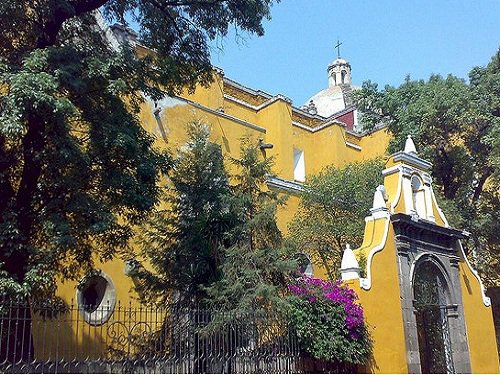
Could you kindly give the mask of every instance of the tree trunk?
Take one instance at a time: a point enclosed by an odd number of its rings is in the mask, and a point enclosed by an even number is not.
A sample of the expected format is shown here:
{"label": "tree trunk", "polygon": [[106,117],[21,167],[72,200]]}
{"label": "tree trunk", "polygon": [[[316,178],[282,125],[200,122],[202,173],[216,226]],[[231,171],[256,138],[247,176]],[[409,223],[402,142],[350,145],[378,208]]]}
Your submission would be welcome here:
{"label": "tree trunk", "polygon": [[[41,156],[44,145],[44,138],[43,134],[45,127],[43,122],[37,116],[31,116],[28,122],[28,130],[22,142],[23,152],[23,167],[19,187],[15,199],[15,213],[17,217],[17,226],[20,235],[19,244],[13,249],[9,249],[10,254],[3,259],[5,271],[12,276],[18,284],[23,284],[29,268],[29,258],[34,252],[31,241],[33,236],[35,215],[34,198],[42,169],[42,160]],[[4,333],[0,339],[2,348],[0,355],[1,359],[13,363],[32,360],[33,344],[31,332],[32,321],[30,305],[30,300],[26,298],[7,301],[4,305],[6,311],[1,311]]]}

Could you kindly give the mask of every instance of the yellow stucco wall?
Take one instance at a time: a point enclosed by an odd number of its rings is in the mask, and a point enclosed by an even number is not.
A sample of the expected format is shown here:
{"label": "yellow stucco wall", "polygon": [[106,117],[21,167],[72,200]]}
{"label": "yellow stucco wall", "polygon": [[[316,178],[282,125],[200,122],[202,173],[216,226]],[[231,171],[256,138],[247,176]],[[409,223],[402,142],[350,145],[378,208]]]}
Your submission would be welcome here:
{"label": "yellow stucco wall", "polygon": [[[298,112],[285,97],[271,97],[242,87],[217,73],[214,77],[214,82],[208,87],[197,87],[193,93],[185,92],[176,98],[167,98],[155,104],[152,100],[146,100],[139,115],[144,128],[156,137],[155,147],[162,149],[168,148],[173,153],[185,143],[187,123],[196,119],[205,123],[211,128],[211,139],[220,144],[224,155],[235,158],[239,157],[241,137],[247,136],[273,144],[273,148],[266,151],[267,156],[273,157],[275,161],[274,171],[279,178],[294,181],[294,162],[293,157],[294,147],[304,151],[306,176],[317,173],[326,166],[332,164],[340,167],[348,163],[375,157],[384,154],[390,136],[383,129],[361,137],[347,132],[344,125],[334,121],[322,121],[303,113],[299,113],[302,125],[293,124],[292,119]],[[125,275],[125,259],[117,258],[104,264],[97,263],[96,267],[112,278],[116,291],[116,299],[125,305],[137,305],[138,301],[131,278]],[[76,315],[77,324],[70,324],[56,329],[68,332],[57,346],[71,352],[72,348],[89,346],[90,341],[98,344],[102,339],[102,326],[94,327],[87,324]],[[282,192],[289,195],[287,205],[278,209],[277,220],[280,229],[285,235],[288,230],[287,226],[297,212],[299,199],[296,193]],[[58,293],[68,304],[75,303],[77,280],[59,284]],[[321,268],[315,268],[315,277],[327,277]],[[46,349],[42,343],[35,340],[35,346],[42,351]],[[75,342],[73,336],[77,331],[79,337]]]}
{"label": "yellow stucco wall", "polygon": [[[327,165],[343,166],[347,163],[383,155],[390,137],[384,129],[362,136],[347,133],[344,125],[334,121],[321,121],[304,113],[300,114],[305,126],[299,126],[292,124],[292,118],[297,111],[286,98],[280,96],[272,97],[244,88],[216,73],[213,82],[209,87],[197,87],[193,93],[185,92],[176,98],[167,98],[155,104],[152,100],[146,100],[139,115],[144,128],[156,137],[155,147],[162,149],[168,148],[173,153],[185,143],[187,123],[196,120],[206,123],[211,128],[211,139],[221,145],[223,153],[226,157],[239,157],[241,137],[249,136],[256,140],[261,139],[267,143],[272,143],[274,147],[266,151],[267,156],[273,157],[275,161],[274,171],[279,178],[294,181],[294,170],[293,149],[298,148],[304,152],[306,176],[318,172]],[[117,259],[98,266],[116,282],[117,298],[125,303],[136,297],[131,292],[133,285],[130,279],[124,275],[124,259]],[[288,225],[297,211],[300,199],[293,193],[289,195],[287,206],[278,208],[277,219],[280,230],[286,234]],[[75,296],[77,282],[61,283],[57,293],[69,303]],[[323,276],[322,270],[315,270],[316,276]],[[226,163],[231,170],[233,165]],[[310,125],[316,123],[316,128]]]}
{"label": "yellow stucco wall", "polygon": [[367,372],[378,373],[407,373],[406,348],[400,298],[398,274],[396,253],[393,227],[388,223],[388,219],[369,220],[366,224],[364,241],[361,247],[354,253],[359,257],[360,253],[364,253],[367,258],[374,248],[381,247],[380,251],[375,252],[371,260],[369,258],[371,286],[370,290],[360,289],[358,280],[353,285],[358,295],[360,304],[363,308],[365,316],[373,341],[373,358],[366,369]]}
{"label": "yellow stucco wall", "polygon": [[480,285],[476,277],[471,271],[463,258],[459,264],[462,298],[466,320],[466,327],[470,353],[471,369],[473,373],[500,373],[499,360],[492,313],[492,308],[484,305]]}

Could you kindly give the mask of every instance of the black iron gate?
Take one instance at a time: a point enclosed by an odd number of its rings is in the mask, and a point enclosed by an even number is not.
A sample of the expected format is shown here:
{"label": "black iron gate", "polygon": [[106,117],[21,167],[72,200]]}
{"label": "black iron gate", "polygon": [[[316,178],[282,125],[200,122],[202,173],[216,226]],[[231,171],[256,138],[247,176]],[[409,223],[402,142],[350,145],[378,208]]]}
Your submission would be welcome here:
{"label": "black iron gate", "polygon": [[448,321],[448,312],[447,303],[448,297],[445,280],[440,270],[431,262],[424,262],[417,270],[414,283],[415,310],[417,327],[417,332],[420,356],[421,370],[422,373],[454,373],[453,356],[450,335],[450,329]]}

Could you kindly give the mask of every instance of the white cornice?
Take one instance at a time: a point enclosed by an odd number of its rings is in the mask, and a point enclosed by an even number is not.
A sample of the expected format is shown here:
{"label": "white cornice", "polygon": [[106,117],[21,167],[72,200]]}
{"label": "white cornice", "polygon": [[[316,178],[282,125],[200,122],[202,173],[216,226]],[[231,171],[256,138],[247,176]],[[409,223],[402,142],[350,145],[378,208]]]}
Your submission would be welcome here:
{"label": "white cornice", "polygon": [[294,193],[299,193],[303,191],[303,184],[295,181],[286,180],[275,176],[269,176],[267,179],[267,184],[271,187],[287,191]]}
{"label": "white cornice", "polygon": [[381,242],[370,250],[366,264],[366,278],[360,278],[360,288],[366,290],[370,290],[372,285],[372,264],[374,255],[385,247],[387,240],[389,229],[390,220],[390,216],[388,212],[385,212],[385,214],[379,218],[375,219],[372,215],[364,219],[366,222],[371,221],[385,220],[384,227],[384,231],[383,236]]}
{"label": "white cornice", "polygon": [[419,168],[424,171],[429,171],[433,164],[413,154],[404,152],[400,151],[390,156],[394,157],[393,158],[395,162],[401,161],[413,166]]}
{"label": "white cornice", "polygon": [[458,241],[458,245],[461,257],[462,257],[470,271],[474,276],[477,280],[479,284],[483,303],[486,307],[490,307],[491,305],[491,300],[486,294],[486,290],[478,273],[472,266],[468,260],[467,256],[465,254],[461,241]]}
{"label": "white cornice", "polygon": [[266,133],[266,129],[260,126],[227,114],[221,111],[215,110],[211,108],[187,99],[181,97],[175,96],[174,98],[185,103],[209,113],[213,114],[240,124],[244,126],[260,132],[262,133]]}
{"label": "white cornice", "polygon": [[264,97],[268,99],[272,98],[273,96],[268,93],[265,92],[260,90],[254,90],[243,85],[231,79],[224,76],[224,83],[225,83],[236,88],[249,94],[255,96],[259,95]]}
{"label": "white cornice", "polygon": [[313,127],[302,124],[296,121],[292,121],[292,125],[308,131],[314,133],[324,129],[330,126],[335,125],[344,126],[344,124],[335,120],[330,120],[316,127]]}
{"label": "white cornice", "polygon": [[359,151],[363,150],[362,149],[360,146],[347,141],[345,141],[346,146],[350,147]]}
{"label": "white cornice", "polygon": [[261,104],[257,106],[251,104],[243,100],[239,99],[227,94],[223,94],[224,99],[232,101],[244,106],[253,110],[258,111],[271,104],[277,101],[282,100],[286,102],[287,102],[287,98],[281,95],[279,95],[272,97]]}

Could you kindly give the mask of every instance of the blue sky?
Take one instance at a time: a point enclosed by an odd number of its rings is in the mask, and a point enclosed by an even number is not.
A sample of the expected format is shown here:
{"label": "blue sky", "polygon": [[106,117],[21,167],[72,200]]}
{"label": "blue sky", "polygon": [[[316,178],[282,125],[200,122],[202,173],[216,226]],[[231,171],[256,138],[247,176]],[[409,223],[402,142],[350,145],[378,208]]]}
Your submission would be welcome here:
{"label": "blue sky", "polygon": [[350,62],[354,84],[359,85],[368,78],[382,86],[386,84],[399,85],[408,73],[414,79],[427,79],[431,73],[446,75],[450,73],[465,79],[473,66],[486,65],[500,46],[500,0],[421,0],[417,1],[373,0],[284,0],[272,7],[272,20],[264,23],[266,34],[262,37],[247,37],[243,40],[232,33],[222,41],[224,51],[212,50],[212,63],[223,69],[226,76],[254,89],[260,89],[274,95],[280,93],[292,99],[295,106],[301,106],[310,96],[327,87],[327,65],[337,57],[334,46],[338,37],[342,43],[340,54]]}

